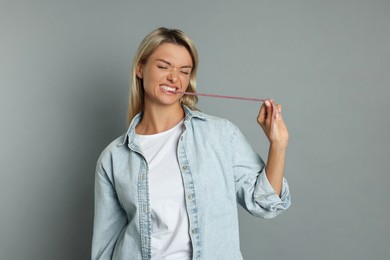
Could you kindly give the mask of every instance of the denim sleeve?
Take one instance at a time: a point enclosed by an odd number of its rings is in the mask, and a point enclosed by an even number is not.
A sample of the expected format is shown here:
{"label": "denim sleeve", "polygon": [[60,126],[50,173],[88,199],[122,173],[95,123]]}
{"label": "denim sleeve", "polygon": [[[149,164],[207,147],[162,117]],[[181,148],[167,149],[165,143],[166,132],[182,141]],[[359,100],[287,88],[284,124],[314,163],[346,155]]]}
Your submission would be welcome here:
{"label": "denim sleeve", "polygon": [[102,167],[98,165],[95,176],[95,203],[94,220],[91,259],[94,260],[111,260],[116,242],[120,234],[124,228],[127,222],[126,218],[126,214],[120,204],[114,187],[112,181]]}
{"label": "denim sleeve", "polygon": [[282,192],[280,197],[275,193],[266,176],[265,171],[265,164],[261,157],[254,151],[241,132],[237,127],[235,127],[232,135],[233,159],[233,168],[236,192],[237,200],[242,207],[251,214],[255,216],[268,219],[276,217],[278,215],[289,207],[291,203],[289,188],[285,177],[283,180]]}

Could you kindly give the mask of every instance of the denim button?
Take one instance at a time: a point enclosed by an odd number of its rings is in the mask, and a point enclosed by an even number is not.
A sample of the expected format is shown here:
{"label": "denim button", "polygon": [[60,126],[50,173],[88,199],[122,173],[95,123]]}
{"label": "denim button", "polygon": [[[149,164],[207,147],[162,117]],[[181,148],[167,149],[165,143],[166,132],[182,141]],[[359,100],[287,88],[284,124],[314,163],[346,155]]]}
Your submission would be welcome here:
{"label": "denim button", "polygon": [[184,137],[183,135],[182,137],[181,135],[180,140],[183,141]]}
{"label": "denim button", "polygon": [[187,170],[188,169],[188,165],[183,165],[182,168],[183,170]]}
{"label": "denim button", "polygon": [[193,199],[193,195],[191,193],[189,196],[188,194],[188,199],[191,200]]}
{"label": "denim button", "polygon": [[143,205],[143,212],[146,213],[148,212],[148,208],[147,205]]}
{"label": "denim button", "polygon": [[195,229],[192,229],[192,232],[193,234],[197,234],[197,228],[193,228]]}

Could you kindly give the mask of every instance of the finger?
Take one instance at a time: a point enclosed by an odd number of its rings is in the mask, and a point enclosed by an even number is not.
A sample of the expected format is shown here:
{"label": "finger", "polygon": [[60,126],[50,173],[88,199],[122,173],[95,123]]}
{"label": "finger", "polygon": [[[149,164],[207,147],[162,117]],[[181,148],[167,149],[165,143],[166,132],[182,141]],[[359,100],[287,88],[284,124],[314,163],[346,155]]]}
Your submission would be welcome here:
{"label": "finger", "polygon": [[281,116],[282,106],[280,104],[276,104],[275,106],[276,118],[277,119],[281,118]]}
{"label": "finger", "polygon": [[273,100],[272,99],[270,100],[266,100],[264,103],[264,104],[266,108],[266,116],[265,121],[267,125],[270,125],[272,118],[272,112],[273,108],[272,104]]}
{"label": "finger", "polygon": [[264,102],[261,106],[260,110],[259,111],[258,117],[257,118],[257,122],[261,125],[263,126],[265,122],[266,116],[266,108],[264,104]]}

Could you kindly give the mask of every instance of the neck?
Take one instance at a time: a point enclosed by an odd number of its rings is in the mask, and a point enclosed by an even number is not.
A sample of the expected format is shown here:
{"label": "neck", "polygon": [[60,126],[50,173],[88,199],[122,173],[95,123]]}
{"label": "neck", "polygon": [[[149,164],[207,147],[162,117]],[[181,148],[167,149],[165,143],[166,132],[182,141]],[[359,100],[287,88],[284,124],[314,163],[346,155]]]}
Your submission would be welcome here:
{"label": "neck", "polygon": [[159,133],[170,129],[183,120],[185,114],[183,109],[180,103],[178,101],[177,105],[167,106],[145,106],[142,119],[137,126],[135,130],[137,134],[147,135]]}

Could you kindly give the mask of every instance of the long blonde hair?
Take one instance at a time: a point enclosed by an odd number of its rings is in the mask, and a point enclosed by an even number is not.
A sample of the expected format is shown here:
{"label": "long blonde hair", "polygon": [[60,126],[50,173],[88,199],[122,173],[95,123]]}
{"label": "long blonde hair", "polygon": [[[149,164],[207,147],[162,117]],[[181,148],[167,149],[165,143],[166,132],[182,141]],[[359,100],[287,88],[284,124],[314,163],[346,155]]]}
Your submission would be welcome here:
{"label": "long blonde hair", "polygon": [[[144,65],[155,50],[158,47],[162,44],[167,43],[177,44],[186,48],[191,56],[193,64],[191,72],[189,84],[187,90],[189,92],[196,92],[196,73],[198,65],[198,54],[196,48],[191,39],[180,30],[176,29],[169,29],[161,27],[161,28],[156,29],[147,35],[142,41],[135,55],[132,66],[131,77],[130,93],[128,113],[128,123],[129,125],[135,115],[144,110],[144,90],[142,80],[138,77],[136,73],[138,65]],[[180,100],[182,104],[187,105],[190,109],[195,110],[198,99],[197,96],[191,95],[184,95]]]}

